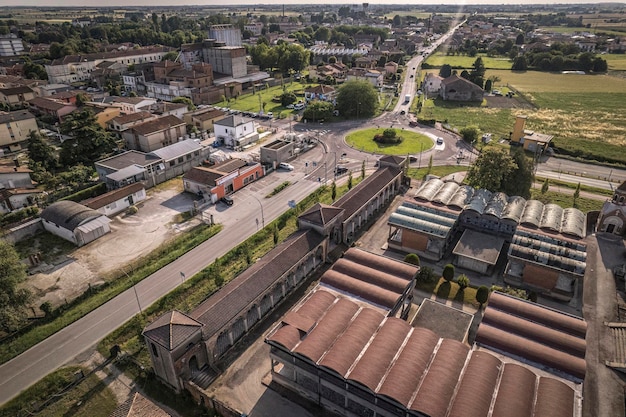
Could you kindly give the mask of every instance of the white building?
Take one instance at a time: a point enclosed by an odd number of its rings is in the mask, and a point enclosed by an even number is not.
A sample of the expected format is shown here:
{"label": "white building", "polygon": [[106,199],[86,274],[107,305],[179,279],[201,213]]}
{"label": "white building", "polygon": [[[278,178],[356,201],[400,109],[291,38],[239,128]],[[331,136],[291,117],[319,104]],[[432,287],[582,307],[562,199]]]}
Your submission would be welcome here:
{"label": "white building", "polygon": [[147,96],[162,100],[170,101],[179,96],[192,97],[193,88],[187,87],[184,82],[173,81],[168,84],[164,84],[153,82],[146,82],[145,84]]}
{"label": "white building", "polygon": [[225,24],[221,25],[213,25],[209,28],[208,35],[208,39],[214,39],[219,42],[224,42],[228,46],[242,46],[242,38],[241,31],[237,28],[230,24]]}
{"label": "white building", "polygon": [[72,83],[90,79],[92,71],[96,68],[96,66],[104,61],[115,62],[119,64],[132,65],[150,62],[158,62],[162,61],[163,56],[172,50],[172,48],[160,46],[136,49],[80,55],[68,55],[55,60],[50,64],[45,66],[48,77],[49,83]]}
{"label": "white building", "polygon": [[99,212],[83,205],[69,200],[64,200],[53,203],[42,211],[40,216],[45,230],[71,242],[78,246],[82,246],[98,238],[111,231],[108,218]]}
{"label": "white building", "polygon": [[20,55],[24,50],[22,40],[14,35],[8,35],[0,37],[0,56],[13,56]]}
{"label": "white building", "polygon": [[256,129],[254,121],[240,116],[233,115],[213,123],[216,140],[223,142],[225,146],[232,148],[239,149],[243,148],[259,139],[259,135]]}

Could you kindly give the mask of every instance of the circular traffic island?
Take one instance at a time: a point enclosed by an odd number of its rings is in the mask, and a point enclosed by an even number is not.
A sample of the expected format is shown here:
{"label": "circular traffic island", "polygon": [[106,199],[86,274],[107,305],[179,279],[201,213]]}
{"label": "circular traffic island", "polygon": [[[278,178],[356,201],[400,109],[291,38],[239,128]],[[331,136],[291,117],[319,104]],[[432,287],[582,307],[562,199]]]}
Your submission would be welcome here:
{"label": "circular traffic island", "polygon": [[434,146],[433,140],[428,136],[416,132],[395,128],[369,128],[355,131],[346,136],[346,142],[352,147],[362,151],[376,154],[397,155],[402,155],[413,154],[428,150]]}

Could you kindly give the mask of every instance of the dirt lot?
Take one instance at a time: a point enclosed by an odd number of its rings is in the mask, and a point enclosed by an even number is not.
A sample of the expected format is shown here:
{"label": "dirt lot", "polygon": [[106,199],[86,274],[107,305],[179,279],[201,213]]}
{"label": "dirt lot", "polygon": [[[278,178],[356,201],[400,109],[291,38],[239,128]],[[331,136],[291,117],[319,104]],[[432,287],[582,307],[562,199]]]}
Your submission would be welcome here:
{"label": "dirt lot", "polygon": [[196,224],[198,219],[182,224],[173,223],[176,215],[189,210],[193,203],[193,196],[182,193],[182,180],[174,180],[155,190],[148,190],[148,198],[137,206],[139,210],[137,214],[128,216],[122,213],[112,219],[111,228],[112,232],[89,244],[58,257],[49,264],[41,264],[35,269],[29,271],[32,275],[28,278],[27,286],[32,289],[38,298],[34,305],[38,306],[45,301],[49,301],[54,307],[81,294],[91,285],[99,285],[109,273],[147,254],[181,230]]}

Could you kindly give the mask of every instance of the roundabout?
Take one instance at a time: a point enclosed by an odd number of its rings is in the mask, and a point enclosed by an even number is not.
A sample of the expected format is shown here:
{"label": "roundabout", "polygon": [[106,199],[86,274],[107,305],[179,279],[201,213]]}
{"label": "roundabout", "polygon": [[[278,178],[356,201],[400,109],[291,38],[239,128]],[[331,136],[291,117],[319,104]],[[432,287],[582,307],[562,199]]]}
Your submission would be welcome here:
{"label": "roundabout", "polygon": [[[435,144],[433,139],[429,135],[408,130],[401,128],[367,128],[354,131],[345,136],[345,142],[351,147],[360,151],[374,154],[391,155],[399,155],[416,154],[433,148]],[[388,137],[388,142],[383,138]]]}

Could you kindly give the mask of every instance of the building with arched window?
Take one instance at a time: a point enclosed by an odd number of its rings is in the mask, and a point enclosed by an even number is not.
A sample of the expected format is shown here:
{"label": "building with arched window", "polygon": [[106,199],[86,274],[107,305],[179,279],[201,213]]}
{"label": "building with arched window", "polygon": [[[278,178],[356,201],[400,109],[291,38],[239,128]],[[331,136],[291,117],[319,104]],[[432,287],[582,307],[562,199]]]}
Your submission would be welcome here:
{"label": "building with arched window", "polygon": [[605,202],[601,211],[600,214],[597,226],[598,231],[610,233],[625,237],[626,235],[626,182],[624,182],[616,189],[611,199],[611,200]]}

